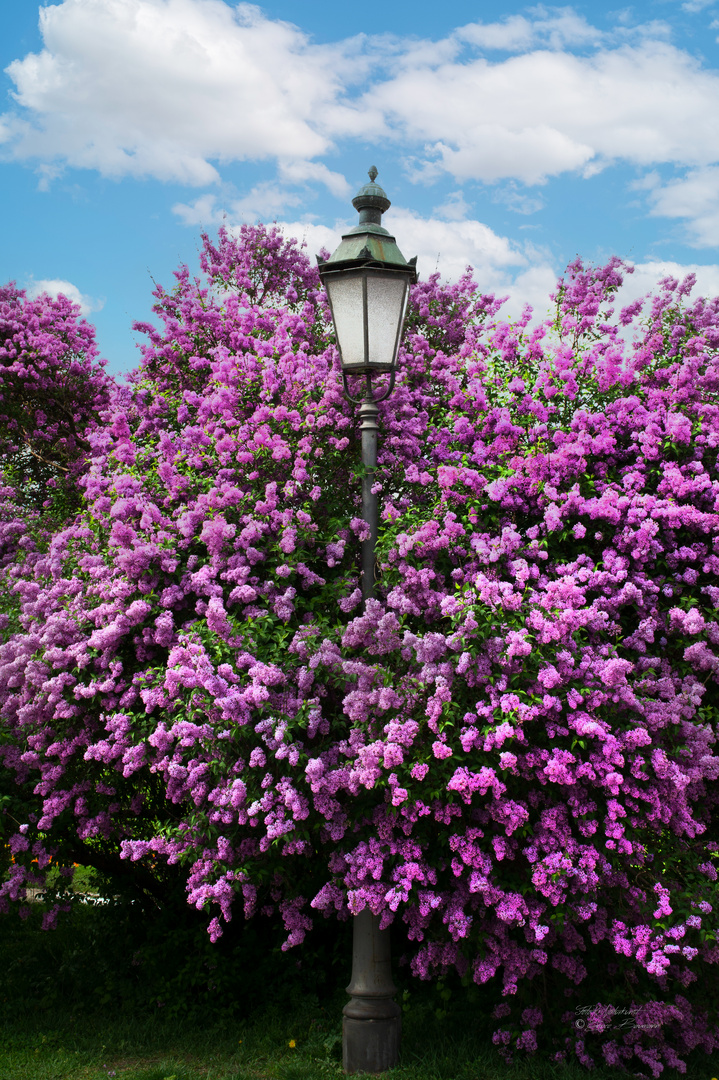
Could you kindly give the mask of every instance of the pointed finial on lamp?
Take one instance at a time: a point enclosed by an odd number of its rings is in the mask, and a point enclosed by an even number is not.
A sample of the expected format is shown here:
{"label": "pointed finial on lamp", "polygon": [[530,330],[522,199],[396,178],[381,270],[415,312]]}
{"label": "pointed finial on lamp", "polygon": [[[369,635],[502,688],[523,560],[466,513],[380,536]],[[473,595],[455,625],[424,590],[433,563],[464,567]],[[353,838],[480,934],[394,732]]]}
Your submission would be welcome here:
{"label": "pointed finial on lamp", "polygon": [[388,210],[391,204],[384,191],[379,185],[374,183],[378,173],[377,167],[373,165],[368,171],[370,182],[362,187],[352,201],[353,205],[360,215],[359,222],[361,226],[371,224],[381,227],[382,214]]}

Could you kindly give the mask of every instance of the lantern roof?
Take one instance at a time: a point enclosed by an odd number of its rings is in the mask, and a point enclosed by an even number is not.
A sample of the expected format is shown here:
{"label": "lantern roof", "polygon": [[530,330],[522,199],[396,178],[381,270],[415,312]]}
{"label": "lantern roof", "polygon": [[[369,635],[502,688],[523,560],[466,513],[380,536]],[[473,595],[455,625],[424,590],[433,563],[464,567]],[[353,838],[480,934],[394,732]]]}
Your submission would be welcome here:
{"label": "lantern roof", "polygon": [[365,265],[372,265],[393,270],[403,270],[411,273],[413,282],[417,280],[416,267],[416,257],[408,262],[402,254],[394,237],[381,225],[382,215],[392,205],[382,187],[374,182],[378,174],[376,167],[372,166],[368,173],[370,181],[362,187],[352,201],[355,208],[359,213],[359,224],[343,235],[340,245],[327,261],[317,260],[321,271],[348,269]]}

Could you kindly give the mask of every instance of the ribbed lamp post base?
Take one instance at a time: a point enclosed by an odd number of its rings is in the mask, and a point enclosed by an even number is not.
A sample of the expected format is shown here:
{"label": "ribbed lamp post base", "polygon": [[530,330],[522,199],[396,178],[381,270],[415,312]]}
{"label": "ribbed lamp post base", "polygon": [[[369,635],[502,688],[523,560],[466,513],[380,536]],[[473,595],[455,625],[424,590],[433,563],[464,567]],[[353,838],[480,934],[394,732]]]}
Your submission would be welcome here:
{"label": "ribbed lamp post base", "polygon": [[343,1011],[343,1068],[346,1073],[367,1072],[375,1075],[395,1067],[398,1061],[401,1031],[401,1007],[392,999],[396,989],[392,980],[389,929],[380,930],[378,917],[366,908],[353,919],[353,953],[352,978],[346,992],[352,996]]}
{"label": "ribbed lamp post base", "polygon": [[399,1054],[401,1033],[401,1015],[383,1020],[357,1020],[345,1016],[343,1020],[343,1071],[349,1074],[360,1072],[372,1074],[382,1073],[396,1066]]}

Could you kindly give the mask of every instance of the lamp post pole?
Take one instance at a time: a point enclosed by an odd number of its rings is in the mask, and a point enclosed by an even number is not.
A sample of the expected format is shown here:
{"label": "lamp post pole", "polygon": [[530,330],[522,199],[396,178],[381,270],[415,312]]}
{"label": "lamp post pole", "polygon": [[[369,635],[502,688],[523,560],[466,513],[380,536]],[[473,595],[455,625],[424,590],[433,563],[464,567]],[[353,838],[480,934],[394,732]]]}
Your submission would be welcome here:
{"label": "lamp post pole", "polygon": [[[351,998],[343,1010],[343,1068],[346,1073],[360,1072],[379,1073],[395,1066],[398,1060],[401,1034],[401,1007],[393,1000],[396,989],[392,979],[390,933],[388,928],[380,929],[380,918],[366,906],[353,920],[353,947],[351,980],[346,989]],[[378,531],[378,495],[372,491],[375,479],[379,425],[379,409],[372,397],[371,377],[367,375],[367,396],[359,406],[363,471],[362,484],[362,518],[369,526],[369,535],[362,543],[362,591],[364,604],[374,597],[375,565],[375,551]]]}
{"label": "lamp post pole", "polygon": [[[394,386],[396,360],[410,285],[416,280],[416,259],[408,263],[380,220],[390,204],[385,192],[375,182],[377,171],[373,166],[369,172],[370,183],[363,187],[352,202],[360,214],[359,224],[343,236],[339,247],[326,263],[318,260],[320,275],[327,289],[340,355],[346,397],[359,407],[363,472],[362,483],[362,517],[369,527],[369,534],[362,544],[362,593],[364,605],[374,597],[375,551],[378,533],[378,498],[374,490],[379,424],[379,403],[388,398]],[[401,1007],[393,1000],[396,990],[392,978],[389,928],[380,929],[380,917],[366,907],[353,918],[353,948],[351,980],[347,988],[350,1000],[343,1010],[343,1068],[346,1073],[381,1073],[395,1066],[398,1060],[401,1028]],[[351,395],[347,379],[352,374],[365,377],[365,394],[361,400]],[[389,373],[389,383],[379,397],[374,397],[372,374]]]}
{"label": "lamp post pole", "polygon": [[362,543],[362,595],[364,604],[374,597],[375,563],[375,551],[378,534],[378,497],[372,490],[375,480],[374,474],[377,466],[377,457],[379,426],[379,407],[372,394],[371,376],[367,375],[367,393],[359,408],[363,473],[362,482],[362,518],[369,526],[370,534]]}

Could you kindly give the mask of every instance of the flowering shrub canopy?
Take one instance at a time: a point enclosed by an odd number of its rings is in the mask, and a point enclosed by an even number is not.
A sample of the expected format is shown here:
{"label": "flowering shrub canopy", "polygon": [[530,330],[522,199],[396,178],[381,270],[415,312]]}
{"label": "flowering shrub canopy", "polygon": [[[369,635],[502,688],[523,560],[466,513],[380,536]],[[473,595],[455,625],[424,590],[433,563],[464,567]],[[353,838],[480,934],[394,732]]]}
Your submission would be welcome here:
{"label": "flowering shrub canopy", "polygon": [[0,452],[7,477],[29,503],[42,506],[64,477],[78,471],[78,463],[89,449],[86,429],[95,422],[108,401],[113,384],[104,372],[105,361],[99,358],[93,327],[80,317],[80,307],[62,295],[54,298],[44,293],[32,300],[12,282],[0,289]]}
{"label": "flowering shrub canopy", "polygon": [[[664,281],[653,300],[613,314],[609,306],[625,269],[617,259],[598,269],[573,263],[557,290],[555,320],[539,327],[499,322],[495,299],[479,295],[470,275],[446,287],[435,276],[415,286],[396,391],[380,408],[383,428],[377,484],[382,512],[376,600],[359,604],[359,455],[356,416],[344,399],[325,305],[315,271],[294,244],[260,225],[204,242],[201,282],[182,269],[172,293],[157,290],[157,316],[129,395],[115,397],[107,423],[88,435],[93,457],[83,480],[86,508],[43,550],[30,551],[4,571],[14,603],[0,652],[1,754],[7,768],[35,791],[36,813],[12,836],[13,868],[0,893],[5,903],[17,901],[49,862],[121,857],[157,881],[161,862],[183,869],[189,903],[207,910],[213,939],[232,916],[279,908],[290,946],[300,942],[315,917],[371,910],[406,930],[413,972],[426,978],[454,967],[475,983],[497,985],[497,1044],[532,1051],[540,1041],[588,1062],[587,1030],[609,1063],[640,1062],[656,1076],[693,1046],[717,1046],[717,1029],[702,996],[716,961],[716,754],[719,570],[719,302],[688,301],[691,282]],[[608,1006],[595,1007],[575,1033],[575,1012],[610,971],[620,1005],[632,1002],[635,1027],[616,1033]]]}

